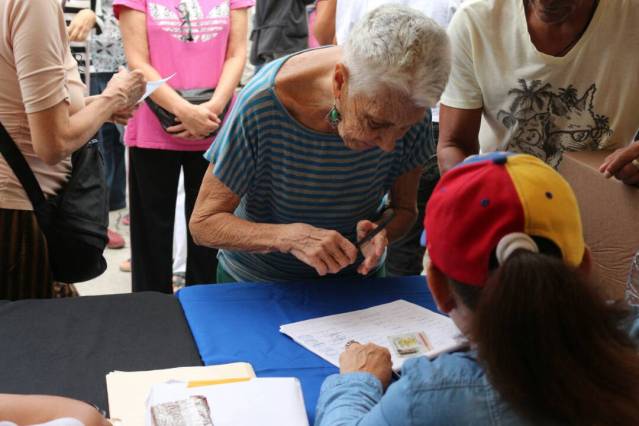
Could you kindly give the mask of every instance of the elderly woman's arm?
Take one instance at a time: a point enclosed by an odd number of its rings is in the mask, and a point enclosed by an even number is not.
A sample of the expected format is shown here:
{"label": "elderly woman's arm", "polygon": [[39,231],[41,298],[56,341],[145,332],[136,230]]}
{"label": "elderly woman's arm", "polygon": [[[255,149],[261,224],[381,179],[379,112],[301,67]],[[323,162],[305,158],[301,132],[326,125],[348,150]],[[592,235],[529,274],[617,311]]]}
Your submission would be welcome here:
{"label": "elderly woman's arm", "polygon": [[[389,243],[400,238],[411,229],[418,215],[417,206],[417,193],[422,167],[418,167],[411,170],[397,178],[390,192],[391,199],[389,212],[387,210],[381,220],[385,220],[391,213],[395,216],[383,231],[382,231],[368,243],[363,245],[361,249],[365,259],[358,268],[358,273],[366,275],[376,267]],[[377,224],[364,219],[358,223],[358,241],[376,228]]]}
{"label": "elderly woman's arm", "polygon": [[417,192],[422,171],[422,166],[415,168],[400,176],[393,185],[390,192],[390,208],[392,208],[395,214],[395,218],[391,221],[387,227],[388,241],[392,242],[404,236],[410,230],[418,216],[417,203]]}
{"label": "elderly woman's arm", "polygon": [[241,199],[229,189],[212,173],[213,165],[210,165],[205,175],[189,225],[190,230],[196,244],[215,248],[263,253],[274,252],[290,253],[303,262],[316,269],[319,276],[337,272],[356,261],[357,251],[353,244],[336,231],[320,229],[304,223],[284,224],[267,224],[251,222],[237,217],[233,214]]}

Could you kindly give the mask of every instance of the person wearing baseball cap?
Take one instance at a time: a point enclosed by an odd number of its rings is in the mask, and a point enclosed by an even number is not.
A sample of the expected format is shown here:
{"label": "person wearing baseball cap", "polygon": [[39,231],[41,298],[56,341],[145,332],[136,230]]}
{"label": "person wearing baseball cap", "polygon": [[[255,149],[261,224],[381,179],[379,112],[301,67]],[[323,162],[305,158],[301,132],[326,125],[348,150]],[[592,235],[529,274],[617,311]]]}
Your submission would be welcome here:
{"label": "person wearing baseball cap", "polygon": [[535,157],[501,152],[471,158],[442,176],[427,206],[425,229],[430,263],[427,269],[428,285],[439,310],[449,315],[471,343],[466,350],[442,355],[430,361],[427,357],[412,358],[404,363],[401,378],[388,387],[392,373],[389,350],[372,344],[351,343],[339,360],[341,374],[331,376],[324,382],[318,403],[316,425],[334,425],[549,424],[635,424],[639,418],[639,355],[637,348],[639,322],[628,307],[604,301],[588,279],[591,263],[590,254],[584,242],[578,204],[570,186],[557,172]]}

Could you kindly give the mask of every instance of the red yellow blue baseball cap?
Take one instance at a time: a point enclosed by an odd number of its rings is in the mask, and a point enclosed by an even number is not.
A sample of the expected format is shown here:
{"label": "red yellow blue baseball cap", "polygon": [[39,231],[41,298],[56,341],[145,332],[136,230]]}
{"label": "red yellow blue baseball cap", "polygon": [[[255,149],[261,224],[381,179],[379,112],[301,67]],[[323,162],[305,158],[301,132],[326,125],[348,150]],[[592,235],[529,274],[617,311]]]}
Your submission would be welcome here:
{"label": "red yellow blue baseball cap", "polygon": [[432,264],[450,278],[468,285],[483,286],[488,279],[491,259],[501,241],[512,235],[523,235],[545,238],[553,242],[561,252],[564,262],[573,267],[579,266],[583,259],[585,249],[578,203],[570,186],[555,170],[540,160],[530,155],[499,152],[470,158],[444,175],[436,187],[427,205],[424,226],[429,256]]}

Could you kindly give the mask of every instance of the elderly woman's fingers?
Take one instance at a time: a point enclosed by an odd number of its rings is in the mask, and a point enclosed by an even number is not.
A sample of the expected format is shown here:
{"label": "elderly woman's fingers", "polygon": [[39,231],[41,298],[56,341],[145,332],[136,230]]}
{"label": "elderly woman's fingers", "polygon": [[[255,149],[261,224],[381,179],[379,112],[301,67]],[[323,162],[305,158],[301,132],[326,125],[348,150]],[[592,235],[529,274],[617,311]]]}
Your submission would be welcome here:
{"label": "elderly woman's fingers", "polygon": [[284,239],[290,246],[285,250],[298,258],[298,259],[312,267],[321,275],[338,272],[347,266],[353,263],[356,258],[356,250],[352,243],[338,232],[333,230],[327,230],[318,228],[302,223],[291,224]]}
{"label": "elderly woman's fingers", "polygon": [[377,228],[377,224],[371,221],[367,220],[363,220],[357,223],[357,235],[359,241],[375,229]]}
{"label": "elderly woman's fingers", "polygon": [[378,265],[381,258],[388,243],[387,234],[386,230],[383,230],[369,242],[365,244],[361,247],[364,257],[364,261],[358,266],[358,273],[362,275],[366,275]]}
{"label": "elderly woman's fingers", "polygon": [[320,258],[326,265],[328,269],[327,273],[336,273],[340,271],[343,267],[341,266],[342,262],[341,261],[342,257],[338,257],[338,251],[328,251],[320,254]]}
{"label": "elderly woman's fingers", "polygon": [[337,244],[329,249],[329,253],[339,266],[339,268],[336,272],[351,264],[356,260],[357,256],[357,251],[354,246],[348,240],[344,239],[338,239]]}

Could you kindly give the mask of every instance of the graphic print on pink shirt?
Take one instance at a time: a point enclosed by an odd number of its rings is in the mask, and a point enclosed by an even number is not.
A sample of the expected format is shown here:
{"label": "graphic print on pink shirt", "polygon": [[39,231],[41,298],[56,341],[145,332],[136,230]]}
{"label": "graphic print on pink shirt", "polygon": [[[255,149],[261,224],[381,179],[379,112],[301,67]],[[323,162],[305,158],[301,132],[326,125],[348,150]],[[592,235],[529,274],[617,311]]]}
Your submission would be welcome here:
{"label": "graphic print on pink shirt", "polygon": [[148,2],[148,8],[150,15],[153,20],[162,30],[167,32],[179,40],[189,42],[206,42],[213,39],[226,30],[230,13],[230,8],[228,2],[223,2],[214,6],[208,11],[203,11],[200,3],[196,0],[183,0],[173,9],[161,4],[153,2]]}

